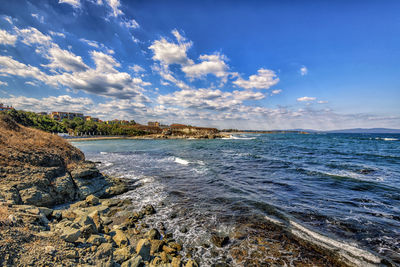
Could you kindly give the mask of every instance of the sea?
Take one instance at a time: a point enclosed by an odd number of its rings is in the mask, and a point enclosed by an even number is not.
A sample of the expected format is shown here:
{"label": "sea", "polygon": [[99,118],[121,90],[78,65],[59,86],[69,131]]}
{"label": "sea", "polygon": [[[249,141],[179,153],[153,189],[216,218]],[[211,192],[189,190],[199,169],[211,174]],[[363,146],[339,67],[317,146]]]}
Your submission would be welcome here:
{"label": "sea", "polygon": [[363,251],[400,265],[400,134],[305,134],[287,133],[283,134],[236,134],[224,139],[204,140],[195,139],[159,140],[104,140],[71,142],[85,153],[87,159],[98,163],[99,170],[107,174],[131,179],[136,188],[121,197],[132,198],[139,208],[148,203],[153,204],[158,211],[157,216],[185,247],[192,247],[194,252],[205,265],[211,264],[216,257],[226,260],[233,265],[241,266],[222,248],[215,254],[207,244],[213,232],[229,234],[242,222],[257,219],[300,228],[312,236],[330,240],[340,248],[354,248],[353,254]]}

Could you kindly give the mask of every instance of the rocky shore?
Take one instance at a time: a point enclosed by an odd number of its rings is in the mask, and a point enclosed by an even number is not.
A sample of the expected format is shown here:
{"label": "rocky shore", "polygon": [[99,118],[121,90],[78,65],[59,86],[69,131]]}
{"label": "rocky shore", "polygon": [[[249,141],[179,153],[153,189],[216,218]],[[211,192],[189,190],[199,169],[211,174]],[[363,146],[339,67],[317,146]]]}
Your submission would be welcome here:
{"label": "rocky shore", "polygon": [[[184,235],[194,229],[188,229],[182,225],[171,225],[158,215],[164,207],[159,203],[151,203],[141,204],[121,194],[135,189],[136,185],[128,180],[108,176],[101,173],[94,162],[86,161],[83,153],[60,137],[21,126],[8,117],[0,117],[0,266],[157,266],[186,267],[201,266],[203,255],[214,258],[213,263],[206,266],[283,266],[289,263],[298,266],[358,266],[343,258],[338,257],[336,252],[299,238],[283,227],[257,217],[237,218],[224,218],[225,222],[236,225],[230,233],[212,232],[205,242],[197,246],[187,246],[174,234],[179,228],[179,233]],[[170,218],[187,216],[190,210],[177,207]],[[373,266],[380,261],[373,259],[368,265]]]}

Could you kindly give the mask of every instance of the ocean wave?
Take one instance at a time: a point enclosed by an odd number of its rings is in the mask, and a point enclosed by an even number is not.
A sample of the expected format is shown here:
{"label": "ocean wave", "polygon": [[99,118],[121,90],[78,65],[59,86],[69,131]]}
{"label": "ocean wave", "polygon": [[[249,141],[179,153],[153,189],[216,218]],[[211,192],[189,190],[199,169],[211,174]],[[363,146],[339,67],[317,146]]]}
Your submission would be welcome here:
{"label": "ocean wave", "polygon": [[188,165],[190,162],[184,159],[177,157],[175,157],[174,161],[179,164],[184,165]]}
{"label": "ocean wave", "polygon": [[253,140],[257,138],[255,137],[244,137],[232,136],[228,139],[241,140]]}
{"label": "ocean wave", "polygon": [[375,140],[391,141],[397,141],[400,139],[394,138],[386,138],[376,137]]}

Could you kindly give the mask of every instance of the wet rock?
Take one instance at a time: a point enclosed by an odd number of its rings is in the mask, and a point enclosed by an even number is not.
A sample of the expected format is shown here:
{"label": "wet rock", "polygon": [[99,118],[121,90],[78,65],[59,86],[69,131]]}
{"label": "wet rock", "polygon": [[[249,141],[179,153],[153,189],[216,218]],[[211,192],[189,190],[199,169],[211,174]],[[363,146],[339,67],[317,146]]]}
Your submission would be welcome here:
{"label": "wet rock", "polygon": [[121,266],[122,267],[136,267],[140,266],[143,262],[143,260],[141,256],[140,255],[136,255],[138,256],[133,257],[129,260],[122,263]]}
{"label": "wet rock", "polygon": [[184,226],[185,227],[180,228],[180,232],[183,233],[187,233],[188,232],[188,228]]}
{"label": "wet rock", "polygon": [[118,229],[116,230],[115,231],[115,235],[113,237],[114,242],[120,247],[124,247],[128,245],[129,245],[129,241],[127,237],[123,231]]}
{"label": "wet rock", "polygon": [[136,252],[141,256],[144,261],[149,261],[150,259],[151,243],[146,239],[140,239],[136,247]]}
{"label": "wet rock", "polygon": [[216,246],[221,248],[222,247],[229,243],[229,238],[228,236],[224,236],[219,234],[212,234],[210,241]]}
{"label": "wet rock", "polygon": [[158,252],[162,251],[162,248],[164,244],[165,244],[163,240],[150,240],[151,246],[150,254],[153,255]]}
{"label": "wet rock", "polygon": [[199,265],[194,260],[190,259],[189,259],[186,264],[185,267],[198,267]]}
{"label": "wet rock", "polygon": [[145,214],[148,215],[155,214],[156,212],[154,208],[151,204],[149,204],[145,206],[144,209]]}
{"label": "wet rock", "polygon": [[151,240],[157,239],[157,240],[161,238],[161,236],[158,230],[154,228],[150,230],[146,233],[147,238]]}

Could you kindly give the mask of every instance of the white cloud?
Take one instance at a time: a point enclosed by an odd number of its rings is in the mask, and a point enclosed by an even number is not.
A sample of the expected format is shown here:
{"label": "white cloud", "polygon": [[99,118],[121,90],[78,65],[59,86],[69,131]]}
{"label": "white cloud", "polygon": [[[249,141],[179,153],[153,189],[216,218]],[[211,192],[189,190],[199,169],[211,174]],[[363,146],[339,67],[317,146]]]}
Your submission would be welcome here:
{"label": "white cloud", "polygon": [[100,48],[99,44],[95,41],[88,40],[83,38],[80,38],[79,41],[86,43],[86,44],[95,48]]}
{"label": "white cloud", "polygon": [[4,15],[1,17],[9,23],[9,24],[13,24],[13,22],[12,19],[13,21],[12,17]]}
{"label": "white cloud", "polygon": [[35,28],[34,27],[30,27],[25,29],[19,29],[15,27],[14,28],[18,35],[22,38],[22,42],[25,44],[30,46],[36,44],[44,46],[48,46],[51,44],[52,38],[49,36],[44,34]]}
{"label": "white cloud", "polygon": [[8,83],[6,82],[0,81],[0,86],[8,86]]}
{"label": "white cloud", "polygon": [[40,23],[44,23],[44,16],[38,14],[32,13],[31,16],[38,20]]}
{"label": "white cloud", "polygon": [[4,56],[0,56],[0,74],[8,76],[8,75],[12,75],[27,78],[32,78],[45,82],[49,82],[48,76],[36,67],[29,65],[24,64],[17,61],[10,57]]}
{"label": "white cloud", "polygon": [[136,64],[132,66],[128,66],[130,67],[128,68],[136,73],[140,72],[144,72],[145,70],[144,68],[139,65]]}
{"label": "white cloud", "polygon": [[271,95],[274,95],[279,94],[283,91],[280,89],[275,89],[277,90],[272,90]]}
{"label": "white cloud", "polygon": [[321,100],[316,103],[321,104],[325,104],[329,102],[327,101],[323,101]]}
{"label": "white cloud", "polygon": [[247,89],[255,88],[256,89],[267,89],[276,84],[279,82],[279,78],[277,76],[274,71],[262,68],[258,70],[258,74],[250,75],[249,80],[245,80],[240,77],[235,81],[232,83],[240,87]]}
{"label": "white cloud", "polygon": [[173,29],[175,30],[172,30],[172,33],[180,44],[182,42],[187,40],[186,39],[186,38],[181,35],[177,29]]}
{"label": "white cloud", "polygon": [[124,14],[120,9],[120,7],[121,5],[119,0],[105,0],[112,10],[112,13],[110,15],[114,17],[119,17],[117,16],[122,15]]}
{"label": "white cloud", "polygon": [[172,74],[172,73],[168,68],[168,66],[164,65],[158,65],[156,64],[152,66],[152,70],[158,73],[164,80],[174,83],[178,88],[188,90],[186,89],[191,89],[190,86],[189,86],[184,82],[175,78]]}
{"label": "white cloud", "polygon": [[63,3],[71,5],[74,8],[79,8],[81,4],[80,5],[80,0],[59,0],[60,5],[62,3]]}
{"label": "white cloud", "polygon": [[46,56],[50,61],[50,63],[46,65],[42,65],[42,66],[47,67],[54,70],[62,70],[76,72],[80,71],[84,71],[88,69],[88,66],[85,64],[80,56],[77,56],[70,52],[66,50],[64,50],[55,45],[56,46],[54,46],[48,50],[48,55]]}
{"label": "white cloud", "polygon": [[38,83],[33,81],[26,81],[25,84],[37,87],[38,85]]}
{"label": "white cloud", "polygon": [[125,27],[129,29],[136,29],[140,27],[140,26],[137,22],[136,20],[132,19],[130,20],[124,20],[120,22],[120,25]]}
{"label": "white cloud", "polygon": [[197,64],[187,65],[182,67],[182,71],[190,78],[198,78],[206,76],[208,74],[213,74],[217,77],[221,78],[222,77],[226,77],[227,73],[228,67],[225,62],[226,58],[225,55],[216,54],[212,55],[202,55],[198,58],[203,62]]}
{"label": "white cloud", "polygon": [[7,31],[0,29],[0,44],[6,45],[10,45],[14,46],[17,39],[17,36],[15,35],[9,34]]}
{"label": "white cloud", "polygon": [[53,36],[56,36],[64,38],[66,37],[64,33],[57,32],[51,31],[49,31],[49,34]]}
{"label": "white cloud", "polygon": [[297,98],[297,101],[300,102],[306,102],[315,101],[316,99],[316,97],[309,97],[305,96],[303,97]]}
{"label": "white cloud", "polygon": [[187,57],[187,50],[192,46],[192,42],[183,42],[182,39],[177,37],[177,40],[181,40],[177,43],[169,42],[165,38],[161,38],[161,40],[157,40],[153,42],[149,49],[153,51],[154,55],[153,56],[153,60],[158,61],[165,65],[178,64],[182,65],[193,64],[193,61]]}
{"label": "white cloud", "polygon": [[304,76],[308,74],[308,70],[307,67],[303,66],[300,68],[300,73],[303,77]]}

